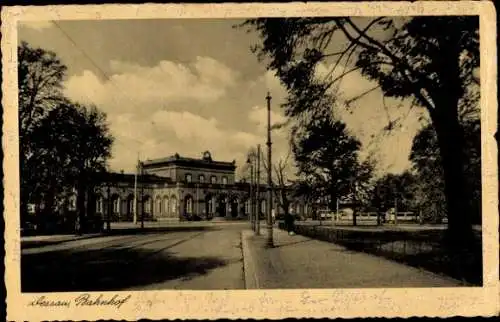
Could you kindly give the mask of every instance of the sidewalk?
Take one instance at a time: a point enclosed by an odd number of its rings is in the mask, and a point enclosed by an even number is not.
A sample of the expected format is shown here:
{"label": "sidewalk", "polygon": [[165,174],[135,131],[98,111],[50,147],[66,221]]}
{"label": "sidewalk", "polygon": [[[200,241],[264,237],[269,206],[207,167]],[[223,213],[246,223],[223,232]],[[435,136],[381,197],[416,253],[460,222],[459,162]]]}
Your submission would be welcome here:
{"label": "sidewalk", "polygon": [[341,246],[335,244],[312,239],[299,235],[289,236],[285,231],[274,228],[274,248],[268,249],[265,245],[267,231],[261,230],[261,236],[255,236],[251,230],[242,231],[242,245],[244,260],[245,281],[247,289],[310,288],[379,288],[402,287],[444,287],[463,286],[459,281],[368,254],[350,251]]}

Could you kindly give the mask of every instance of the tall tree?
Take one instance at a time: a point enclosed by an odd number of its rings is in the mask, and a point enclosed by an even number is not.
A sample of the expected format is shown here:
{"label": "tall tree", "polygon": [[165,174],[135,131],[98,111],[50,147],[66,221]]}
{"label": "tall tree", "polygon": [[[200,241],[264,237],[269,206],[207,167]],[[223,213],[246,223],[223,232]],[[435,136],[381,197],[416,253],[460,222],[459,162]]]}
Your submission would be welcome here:
{"label": "tall tree", "polygon": [[59,59],[54,52],[49,51],[39,48],[32,48],[27,42],[22,42],[18,49],[18,63],[19,115],[20,127],[19,125],[21,148],[29,142],[31,132],[43,116],[50,110],[65,100],[62,93],[62,83],[64,79],[67,68]]}
{"label": "tall tree", "polygon": [[19,115],[19,138],[20,146],[21,212],[22,216],[26,215],[28,202],[39,198],[41,191],[50,192],[37,177],[41,170],[39,168],[43,163],[36,151],[37,149],[33,134],[41,119],[52,109],[65,100],[62,94],[62,83],[67,68],[57,57],[55,53],[39,48],[33,48],[27,42],[22,42],[18,48],[18,93]]}
{"label": "tall tree", "polygon": [[[294,195],[294,188],[290,174],[291,168],[289,163],[290,155],[290,151],[284,156],[286,157],[279,158],[272,166],[271,172],[273,188],[273,196],[274,200],[285,216],[289,215],[291,202]],[[263,175],[260,182],[267,182],[268,164],[263,152],[261,159],[263,160],[262,165],[264,171],[260,171]]]}
{"label": "tall tree", "polygon": [[414,186],[415,178],[414,174],[409,171],[406,171],[400,174],[387,174],[377,180],[374,185],[372,192],[371,204],[377,208],[379,212],[384,212],[391,208],[397,208],[397,211],[406,211],[413,210],[413,206],[415,197],[414,192]]}
{"label": "tall tree", "polygon": [[[436,132],[445,183],[444,188],[449,216],[448,243],[452,251],[460,253],[469,243],[472,236],[471,222],[466,201],[463,149],[465,145],[463,132],[459,122],[458,108],[470,87],[480,82],[474,72],[479,65],[479,28],[478,17],[470,16],[434,17],[413,17],[408,19],[379,17],[369,21],[345,17],[313,18],[252,19],[243,24],[260,33],[263,42],[254,48],[261,58],[270,58],[268,68],[275,71],[294,99],[285,105],[287,115],[294,116],[316,105],[310,103],[312,97],[317,97],[334,90],[340,79],[350,72],[357,70],[370,79],[376,81],[384,96],[413,100],[414,104],[426,109]],[[332,69],[319,81],[315,74],[318,63],[331,62]],[[346,45],[331,42],[339,34],[347,40]],[[354,66],[348,62],[355,56]]]}
{"label": "tall tree", "polygon": [[35,154],[40,159],[45,161],[39,167],[55,170],[47,173],[48,175],[40,178],[42,182],[46,182],[46,188],[54,190],[54,196],[61,193],[63,188],[76,188],[77,202],[77,230],[85,231],[86,198],[95,183],[93,179],[96,173],[105,171],[107,159],[111,156],[111,147],[113,139],[109,132],[105,114],[99,111],[94,106],[88,107],[78,104],[62,104],[48,112],[34,132],[38,149]]}
{"label": "tall tree", "polygon": [[318,116],[310,119],[307,123],[294,127],[292,139],[292,149],[299,175],[306,178],[311,182],[315,182],[316,187],[321,187],[322,197],[328,197],[330,211],[336,209],[336,199],[357,193],[353,190],[355,184],[360,187],[371,177],[370,167],[359,160],[359,151],[361,144],[358,140],[349,134],[344,123],[333,119],[332,115],[326,114],[322,117]]}
{"label": "tall tree", "polygon": [[[422,215],[428,220],[439,221],[444,217],[448,215],[446,207],[447,203],[444,193],[444,176],[439,148],[435,131],[431,126],[425,126],[414,138],[410,157],[417,179],[414,186],[416,196],[414,205],[418,208],[422,209]],[[481,151],[480,130],[479,119],[463,121],[462,125],[465,136],[466,148],[464,152],[464,168],[463,170],[466,175],[465,193],[467,197],[466,200],[471,217],[472,223],[481,223]]]}

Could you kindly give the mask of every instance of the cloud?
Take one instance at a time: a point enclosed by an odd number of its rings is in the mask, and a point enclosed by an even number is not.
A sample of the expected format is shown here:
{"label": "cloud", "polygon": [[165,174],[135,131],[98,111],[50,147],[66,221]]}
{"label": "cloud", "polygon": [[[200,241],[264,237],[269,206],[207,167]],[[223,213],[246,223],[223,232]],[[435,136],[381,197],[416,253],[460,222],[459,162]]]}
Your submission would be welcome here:
{"label": "cloud", "polygon": [[213,102],[224,96],[237,80],[237,74],[224,65],[208,57],[198,57],[191,65],[185,65],[169,61],[161,61],[155,66],[151,67],[138,65],[133,63],[118,61],[111,61],[110,66],[113,74],[104,80],[100,80],[96,75],[89,71],[85,71],[81,75],[71,77],[65,84],[67,95],[79,101],[97,103],[104,106],[109,110],[124,112],[129,112],[139,108],[143,109],[156,110],[158,104],[165,106],[172,103],[197,101],[207,103]]}
{"label": "cloud", "polygon": [[[203,150],[210,150],[216,159],[223,160],[243,159],[248,148],[257,144],[260,138],[253,132],[240,129],[227,122],[221,122],[218,115],[223,115],[225,111],[219,106],[226,106],[225,100],[229,89],[233,88],[239,81],[238,73],[209,57],[197,57],[193,62],[186,64],[163,60],[151,67],[116,60],[109,63],[113,74],[106,79],[102,79],[90,71],[70,77],[65,83],[66,94],[73,100],[88,104],[94,104],[107,113],[111,132],[116,139],[113,149],[113,157],[110,163],[112,169],[132,170],[138,153],[144,158],[164,157],[176,153],[197,157]],[[242,122],[249,122],[243,116]],[[203,112],[204,116],[196,112]]]}
{"label": "cloud", "polygon": [[137,159],[136,152],[140,151],[141,157],[150,159],[159,158],[178,153],[185,156],[196,157],[201,156],[202,151],[210,150],[215,159],[229,161],[236,159],[240,166],[245,158],[245,154],[249,146],[255,146],[260,138],[252,133],[224,129],[215,118],[204,118],[186,111],[180,112],[160,110],[151,115],[149,119],[141,120],[135,119],[133,114],[120,115],[112,120],[112,133],[119,139],[113,150],[114,157],[111,163],[113,169],[131,169],[131,160]]}

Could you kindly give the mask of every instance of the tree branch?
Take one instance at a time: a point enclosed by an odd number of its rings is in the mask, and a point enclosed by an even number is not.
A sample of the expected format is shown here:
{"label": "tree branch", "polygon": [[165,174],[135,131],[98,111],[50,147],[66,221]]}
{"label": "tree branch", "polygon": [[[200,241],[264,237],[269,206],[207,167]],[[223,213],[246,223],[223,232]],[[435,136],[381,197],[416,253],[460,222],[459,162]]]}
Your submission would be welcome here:
{"label": "tree branch", "polygon": [[382,86],[378,85],[350,99],[345,101],[345,104],[348,105],[352,104],[355,101],[363,97],[377,89],[378,89]]}

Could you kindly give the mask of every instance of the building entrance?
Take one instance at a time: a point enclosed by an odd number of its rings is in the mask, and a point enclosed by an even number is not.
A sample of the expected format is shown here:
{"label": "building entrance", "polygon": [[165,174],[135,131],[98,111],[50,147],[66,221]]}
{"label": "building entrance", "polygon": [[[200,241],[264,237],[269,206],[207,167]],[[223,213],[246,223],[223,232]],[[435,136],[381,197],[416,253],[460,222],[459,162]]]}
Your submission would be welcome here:
{"label": "building entrance", "polygon": [[225,217],[226,215],[226,200],[225,196],[221,196],[218,198],[217,205],[217,211],[216,209],[217,216],[221,217]]}
{"label": "building entrance", "polygon": [[238,215],[238,204],[237,199],[238,198],[234,197],[232,199],[231,197],[230,207],[231,217],[236,218]]}

